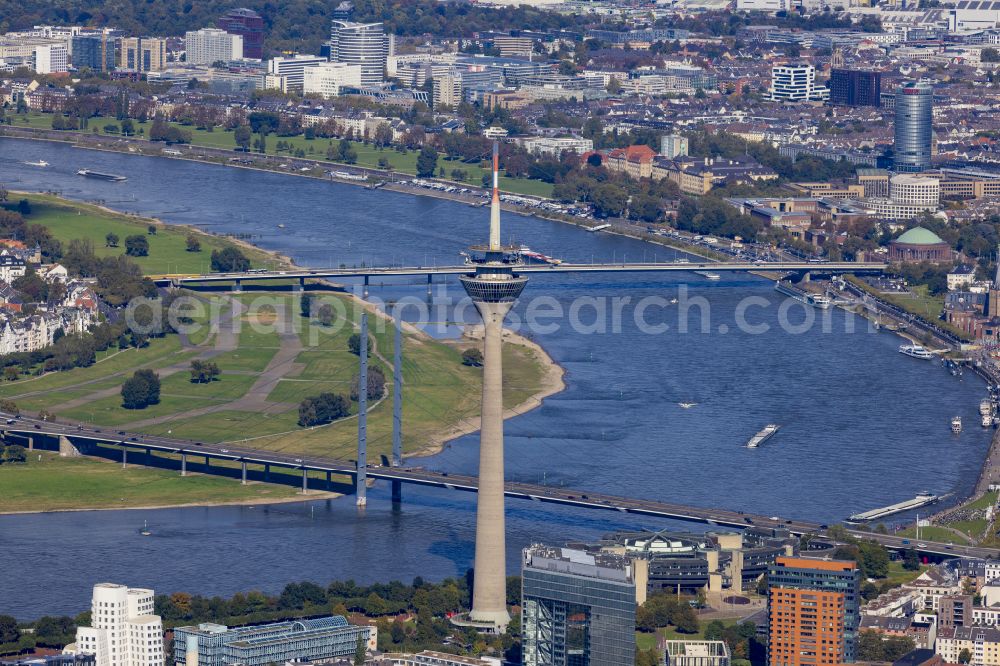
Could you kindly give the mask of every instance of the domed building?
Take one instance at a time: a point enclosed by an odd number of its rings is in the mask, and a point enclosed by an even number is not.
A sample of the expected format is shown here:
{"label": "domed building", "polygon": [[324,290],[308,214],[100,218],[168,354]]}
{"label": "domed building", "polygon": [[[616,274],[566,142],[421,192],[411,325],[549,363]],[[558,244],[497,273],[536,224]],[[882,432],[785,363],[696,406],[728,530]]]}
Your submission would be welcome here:
{"label": "domed building", "polygon": [[889,243],[888,258],[889,262],[915,262],[928,261],[940,263],[949,262],[953,259],[952,251],[950,245],[933,232],[923,227],[916,227],[907,231]]}

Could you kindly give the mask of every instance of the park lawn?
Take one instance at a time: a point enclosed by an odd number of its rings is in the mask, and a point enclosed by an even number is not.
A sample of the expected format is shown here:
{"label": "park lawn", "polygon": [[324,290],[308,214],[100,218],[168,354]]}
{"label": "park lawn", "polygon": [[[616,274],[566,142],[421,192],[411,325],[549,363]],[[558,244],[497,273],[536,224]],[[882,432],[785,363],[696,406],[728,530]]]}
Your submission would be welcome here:
{"label": "park lawn", "polygon": [[244,325],[239,333],[239,340],[237,349],[220,353],[208,360],[217,364],[222,372],[233,371],[256,372],[263,371],[279,349],[280,343],[278,332],[272,331],[261,331],[253,330],[249,325]]}
{"label": "park lawn", "polygon": [[171,335],[163,338],[155,338],[150,340],[148,345],[140,349],[130,348],[108,355],[89,367],[49,373],[36,378],[27,378],[12,382],[0,383],[0,398],[9,398],[17,401],[19,397],[26,397],[39,392],[49,392],[90,382],[98,381],[113,376],[123,376],[141,367],[161,368],[182,360],[180,340],[177,336]]}
{"label": "park lawn", "polygon": [[929,565],[921,565],[919,570],[913,571],[903,568],[901,561],[890,561],[888,573],[886,580],[891,582],[898,586],[909,582],[918,577],[921,573],[929,568]]}
{"label": "park lawn", "polygon": [[235,400],[245,395],[249,390],[258,377],[251,374],[229,374],[224,372],[214,381],[206,383],[191,383],[189,371],[182,371],[165,378],[161,381],[161,395],[179,397],[190,397],[207,400]]}
{"label": "park lawn", "polygon": [[279,381],[267,397],[268,402],[282,402],[298,404],[308,397],[312,397],[325,392],[346,394],[350,388],[350,380],[340,381],[304,380],[296,378],[286,378]]}
{"label": "park lawn", "polygon": [[988,522],[984,519],[975,519],[977,520],[959,521],[949,523],[949,526],[962,532],[968,536],[970,542],[974,543],[983,538]]}
{"label": "park lawn", "polygon": [[0,464],[0,486],[5,490],[0,495],[0,512],[69,510],[67,509],[122,508],[200,503],[247,502],[296,498],[296,489],[288,486],[261,484],[242,485],[235,480],[194,474],[182,477],[174,471],[132,466],[123,470],[119,464],[94,458],[62,458],[50,453],[41,453],[41,460],[33,453],[26,464]]}
{"label": "park lawn", "polygon": [[902,295],[885,293],[879,295],[884,299],[912,313],[931,321],[935,322],[939,319],[944,306],[944,297],[929,295],[926,285],[915,285],[911,287],[912,295]]}
{"label": "park lawn", "polygon": [[[356,165],[376,169],[383,168],[378,165],[381,158],[387,160],[393,172],[415,176],[417,151],[399,152],[393,148],[380,148],[354,140],[352,144],[357,154]],[[325,160],[327,148],[332,144],[336,149],[340,139],[318,138],[310,140],[301,135],[293,137],[281,137],[272,134],[267,137],[265,154],[276,156],[289,155],[286,151],[279,152],[276,145],[280,141],[290,144],[292,153],[301,148],[308,159]],[[228,150],[236,149],[233,131],[220,128],[210,131],[176,123],[170,124],[192,133],[192,145]],[[503,191],[534,196],[551,197],[554,185],[543,181],[525,178],[512,178],[501,174],[500,186]],[[490,175],[490,167],[483,168],[480,162],[468,163],[458,160],[446,160],[443,154],[439,154],[438,167],[445,170],[444,178],[450,179],[453,168],[464,171],[468,174],[464,182],[475,186],[481,186],[483,176]],[[27,122],[19,122],[25,116],[17,116],[14,124],[41,129],[51,129],[52,114],[31,113],[27,117]],[[115,122],[113,118],[91,118],[87,132],[99,127],[102,134],[104,125]],[[147,134],[152,122],[141,123],[135,122],[136,131],[143,130]],[[490,155],[484,155],[482,160],[489,161]],[[118,134],[109,134],[110,138]],[[332,166],[338,163],[328,162]]]}
{"label": "park lawn", "polygon": [[[672,626],[661,628],[651,633],[635,631],[637,649],[642,650],[649,650],[655,648],[660,637],[663,637],[669,640],[704,640],[704,632],[710,622],[706,620],[699,620],[699,629],[697,633],[688,634],[679,632]],[[733,618],[728,618],[718,620],[726,627],[732,626],[738,624],[740,620]]]}
{"label": "park lawn", "polygon": [[58,416],[69,420],[89,423],[101,426],[118,427],[136,421],[175,415],[215,404],[223,404],[230,400],[204,397],[167,395],[161,393],[160,402],[140,410],[128,410],[121,407],[122,399],[119,394],[94,400],[80,406],[69,409],[56,409]]}
{"label": "park lawn", "polygon": [[278,414],[265,414],[258,412],[223,410],[209,414],[188,418],[180,418],[164,423],[137,428],[139,432],[156,435],[165,435],[169,429],[173,437],[188,439],[209,443],[249,441],[253,448],[271,448],[259,445],[263,440],[253,438],[291,431],[298,433],[303,431],[297,424],[297,410],[292,410]]}
{"label": "park lawn", "polygon": [[[50,195],[13,193],[17,197],[26,197],[32,204],[32,213],[26,217],[29,223],[43,224],[66,247],[73,238],[90,240],[97,256],[119,256],[125,253],[125,238],[132,235],[143,235],[149,243],[149,255],[142,257],[132,257],[147,275],[179,274],[205,274],[210,272],[210,255],[213,250],[220,250],[233,245],[229,240],[188,227],[156,224],[157,233],[148,235],[148,227],[154,222],[149,219],[110,212],[93,205],[66,201]],[[257,265],[273,264],[273,258],[260,251],[241,247],[242,251]],[[197,238],[201,246],[200,252],[187,252],[186,239],[192,235]],[[115,233],[119,238],[119,246],[114,248],[105,246],[107,233]]]}
{"label": "park lawn", "polygon": [[[943,527],[936,526],[920,527],[920,541],[934,541],[943,543],[954,542],[962,542],[962,537]],[[898,532],[899,535],[909,537],[913,540],[913,546],[916,542],[916,528],[910,527]]]}
{"label": "park lawn", "polygon": [[962,508],[973,509],[984,509],[997,504],[998,492],[993,491],[991,492],[987,492],[977,499],[963,506]]}

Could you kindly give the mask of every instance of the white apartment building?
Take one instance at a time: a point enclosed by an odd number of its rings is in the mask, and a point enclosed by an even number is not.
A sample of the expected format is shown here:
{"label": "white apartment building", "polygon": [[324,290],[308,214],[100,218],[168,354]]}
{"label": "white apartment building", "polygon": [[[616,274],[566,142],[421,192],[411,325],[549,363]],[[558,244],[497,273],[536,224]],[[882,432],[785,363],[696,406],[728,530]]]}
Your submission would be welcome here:
{"label": "white apartment building", "polygon": [[48,44],[35,46],[33,57],[34,70],[40,74],[60,73],[68,71],[68,51],[65,44]]}
{"label": "white apartment building", "polygon": [[66,647],[67,653],[96,655],[96,666],[164,666],[165,661],[163,629],[160,617],[154,614],[154,590],[133,588],[113,583],[101,583],[94,586],[92,602],[92,627],[78,627],[76,643]]}
{"label": "white apartment building", "polygon": [[185,35],[186,62],[190,64],[203,65],[210,65],[218,61],[226,62],[241,59],[243,54],[243,39],[242,35],[230,34],[223,30],[215,28],[206,28],[195,31],[188,31]]}
{"label": "white apartment building", "polygon": [[1000,630],[992,627],[972,627],[954,627],[940,630],[935,643],[935,650],[946,662],[955,664],[959,663],[959,655],[966,649],[971,655],[970,666],[1000,666]]}
{"label": "white apartment building", "polygon": [[325,58],[313,55],[294,55],[296,56],[274,58],[268,61],[267,75],[276,79],[280,76],[281,86],[282,92],[302,92],[304,84],[304,70],[309,67],[314,67],[327,62]]}
{"label": "white apartment building", "polygon": [[443,106],[457,107],[463,101],[462,92],[462,86],[463,80],[460,74],[453,71],[447,74],[433,77],[433,95],[432,99],[434,109],[436,110]]}
{"label": "white apartment building", "polygon": [[791,8],[789,0],[737,0],[736,5],[736,9],[742,11],[755,11],[773,13],[780,11],[787,11]]}
{"label": "white apartment building", "polygon": [[526,139],[522,142],[525,149],[533,155],[545,155],[557,158],[565,151],[572,151],[579,155],[593,150],[593,140],[575,137],[538,137]]}
{"label": "white apartment building", "polygon": [[772,67],[772,78],[770,91],[771,99],[778,101],[818,101],[829,98],[829,89],[816,85],[816,71],[814,66],[805,64],[794,64],[792,65],[777,65]]}
{"label": "white apartment building", "polygon": [[353,65],[337,62],[325,62],[303,69],[303,94],[318,94],[326,98],[339,96],[345,87],[360,88],[362,81],[362,69],[360,65]]}
{"label": "white apartment building", "polygon": [[376,86],[383,82],[389,50],[389,43],[382,23],[373,23],[365,24],[346,21],[334,20],[331,25],[330,54],[331,61],[362,66],[362,81],[364,86]]}

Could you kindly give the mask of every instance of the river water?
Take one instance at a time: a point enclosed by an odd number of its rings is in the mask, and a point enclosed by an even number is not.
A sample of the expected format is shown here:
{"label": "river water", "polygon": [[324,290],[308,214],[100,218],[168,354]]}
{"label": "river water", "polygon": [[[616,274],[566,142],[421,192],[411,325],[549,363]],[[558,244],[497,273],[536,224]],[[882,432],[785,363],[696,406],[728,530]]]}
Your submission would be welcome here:
{"label": "river water", "polygon": [[[978,427],[977,408],[984,384],[973,376],[954,378],[934,363],[915,361],[895,352],[902,340],[840,310],[829,311],[826,323],[797,327],[816,312],[784,302],[768,281],[751,276],[727,276],[713,283],[691,273],[656,275],[623,274],[533,275],[515,314],[522,317],[534,296],[551,297],[550,306],[568,309],[582,297],[630,299],[616,331],[611,311],[599,319],[589,305],[580,308],[576,330],[562,318],[557,331],[529,332],[566,371],[567,389],[534,410],[506,422],[507,476],[585,489],[833,522],[857,511],[908,499],[921,490],[962,493],[973,486],[991,434]],[[360,581],[442,577],[463,574],[473,556],[474,498],[459,493],[404,488],[404,504],[393,512],[386,487],[372,489],[367,510],[359,515],[352,498],[257,508],[231,507],[0,516],[0,551],[18,563],[19,575],[0,578],[0,610],[23,618],[84,610],[92,583],[110,579],[167,592],[180,590],[225,595],[244,589],[278,590],[289,581],[351,578]],[[60,144],[0,139],[0,181],[11,189],[54,190],[71,199],[104,201],[110,207],[222,233],[250,233],[261,247],[286,254],[305,266],[410,264],[454,266],[466,245],[485,239],[489,212],[457,203],[274,174],[188,162],[81,150]],[[674,252],[610,234],[589,234],[568,225],[504,213],[504,237],[569,261],[637,261],[670,259]],[[556,508],[508,501],[508,566],[516,572],[519,549],[532,541],[592,537],[620,528],[666,526],[666,521]],[[464,436],[418,464],[456,472],[475,472],[477,436]],[[634,304],[650,297],[682,301],[647,310],[646,322],[670,324],[666,332],[646,333],[635,319]],[[372,298],[423,297],[424,285],[397,284],[372,288]],[[757,451],[742,446],[753,433],[771,421],[783,425],[780,433]],[[114,184],[77,177],[80,167],[125,174],[127,183]],[[462,295],[456,282],[436,286],[436,303]],[[770,329],[758,335],[736,325],[750,298],[746,319]],[[958,437],[948,432],[949,418],[961,414],[967,427]],[[152,538],[135,536],[143,519],[155,527]],[[707,301],[710,321],[701,329],[699,299]],[[39,158],[52,164],[44,170],[21,164]]]}

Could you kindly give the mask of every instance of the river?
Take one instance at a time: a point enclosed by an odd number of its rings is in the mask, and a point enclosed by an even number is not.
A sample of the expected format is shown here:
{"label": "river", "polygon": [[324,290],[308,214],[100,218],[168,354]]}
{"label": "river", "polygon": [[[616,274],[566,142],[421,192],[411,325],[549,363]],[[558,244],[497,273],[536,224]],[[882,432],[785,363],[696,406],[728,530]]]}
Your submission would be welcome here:
{"label": "river", "polygon": [[[546,400],[541,408],[507,421],[506,456],[509,477],[622,494],[832,522],[854,512],[908,499],[921,490],[962,493],[974,485],[991,433],[978,427],[977,407],[985,387],[975,376],[953,377],[935,363],[921,362],[895,353],[902,340],[840,310],[828,311],[828,322],[785,333],[779,325],[785,307],[792,327],[817,312],[787,305],[766,280],[750,276],[725,276],[718,282],[686,273],[661,275],[533,275],[515,313],[522,318],[532,298],[544,294],[566,310],[581,297],[629,297],[619,332],[580,331],[564,324],[551,333],[530,333],[566,371],[567,390]],[[156,589],[226,595],[251,588],[274,592],[290,581],[351,578],[363,581],[459,576],[472,563],[474,498],[445,491],[404,488],[404,503],[397,513],[388,505],[386,488],[376,487],[362,516],[350,499],[253,508],[227,507],[0,516],[0,551],[18,563],[18,575],[0,579],[0,610],[22,618],[84,610],[94,581],[112,580]],[[104,201],[113,208],[224,233],[252,234],[258,246],[288,255],[304,266],[410,264],[453,265],[467,245],[485,239],[489,212],[457,203],[281,175],[183,161],[80,150],[61,144],[0,139],[0,182],[12,189],[57,191],[69,199]],[[503,237],[569,261],[640,261],[673,258],[674,252],[622,237],[587,233],[568,225],[505,213]],[[508,566],[517,571],[519,549],[532,541],[587,538],[620,528],[667,525],[661,521],[509,501]],[[464,436],[419,464],[456,472],[475,472],[477,436]],[[632,306],[646,298],[681,298],[682,304],[650,309],[647,320],[671,326],[655,336],[639,329]],[[704,332],[680,332],[681,324],[696,322],[700,308],[678,309],[703,297],[710,306],[710,324]],[[424,285],[373,287],[372,298],[423,297]],[[783,425],[780,433],[757,451],[742,446],[753,433],[771,421]],[[77,177],[80,167],[125,174],[127,183],[114,184]],[[753,297],[746,319],[771,330],[756,335],[738,326],[738,313]],[[949,418],[960,413],[967,427],[958,437],[948,432]],[[456,282],[448,282],[436,299],[461,295]],[[148,540],[135,535],[144,518],[155,528]],[[46,170],[24,166],[20,162],[41,159],[52,163]],[[584,306],[580,319],[588,324],[595,316]]]}

